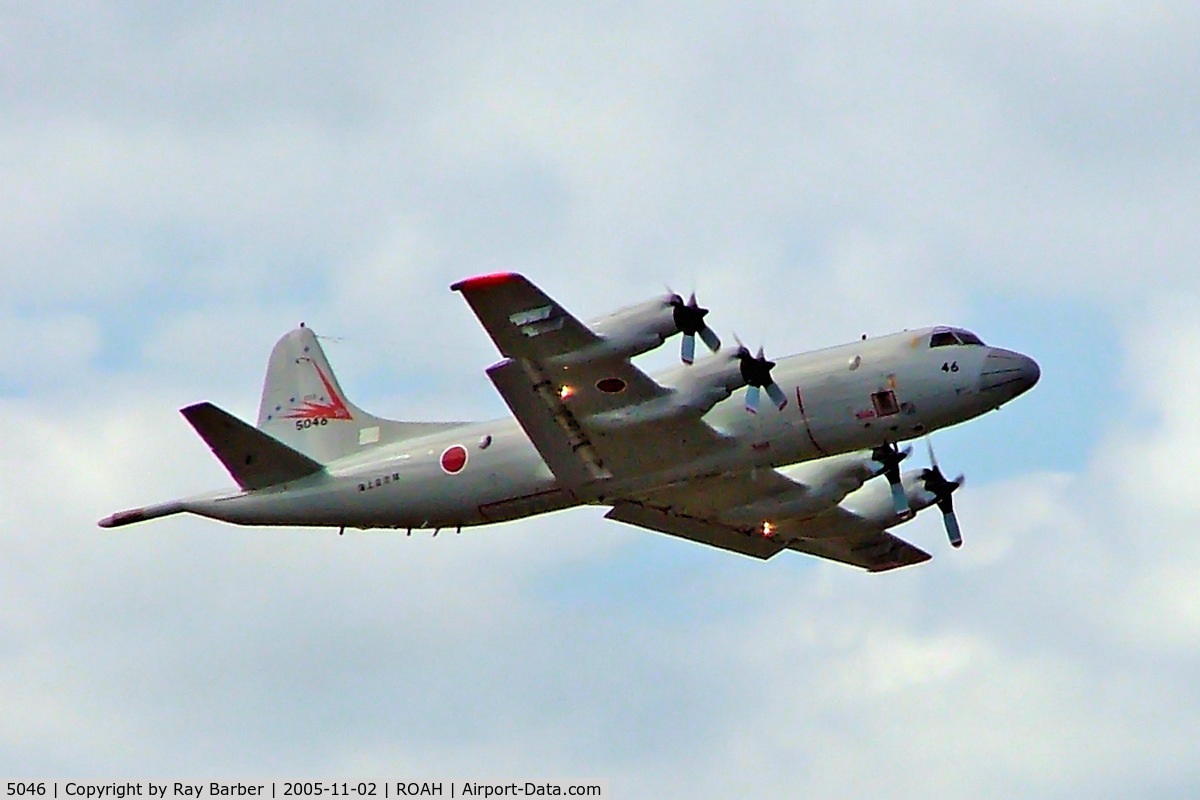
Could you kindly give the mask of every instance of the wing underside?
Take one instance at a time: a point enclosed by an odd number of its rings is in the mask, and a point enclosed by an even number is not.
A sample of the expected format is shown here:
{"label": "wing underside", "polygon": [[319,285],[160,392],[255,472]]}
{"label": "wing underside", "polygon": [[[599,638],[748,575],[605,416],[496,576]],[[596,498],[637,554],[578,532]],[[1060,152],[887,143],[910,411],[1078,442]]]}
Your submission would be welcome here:
{"label": "wing underside", "polygon": [[770,558],[786,547],[783,543],[714,521],[675,512],[631,501],[619,501],[606,513],[606,518],[749,556],[761,559]]}
{"label": "wing underside", "polygon": [[635,495],[615,506],[609,518],[743,554],[765,559],[788,549],[877,572],[924,562],[932,556],[888,532],[883,526],[836,505],[814,514],[793,516],[771,515],[769,528],[762,525],[762,517],[754,517],[754,509],[767,502],[781,507],[810,497],[812,489],[770,469],[689,479],[669,487]]}
{"label": "wing underside", "polygon": [[[880,572],[921,563],[932,559],[929,554],[913,545],[879,528],[855,530],[857,526],[852,523],[847,525],[841,535],[793,540],[787,547],[792,550],[862,568],[872,572]],[[853,516],[839,509],[833,509],[830,514]]]}

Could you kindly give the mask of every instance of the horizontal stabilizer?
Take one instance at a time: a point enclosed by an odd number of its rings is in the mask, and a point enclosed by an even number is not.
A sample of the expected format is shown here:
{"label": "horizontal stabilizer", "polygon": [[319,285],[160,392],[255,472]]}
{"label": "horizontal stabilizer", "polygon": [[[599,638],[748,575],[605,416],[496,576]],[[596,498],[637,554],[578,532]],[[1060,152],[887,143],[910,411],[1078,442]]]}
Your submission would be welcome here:
{"label": "horizontal stabilizer", "polygon": [[206,402],[184,408],[180,411],[204,440],[243,490],[253,490],[303,478],[318,472],[323,468],[321,464],[265,433],[240,420],[212,404]]}

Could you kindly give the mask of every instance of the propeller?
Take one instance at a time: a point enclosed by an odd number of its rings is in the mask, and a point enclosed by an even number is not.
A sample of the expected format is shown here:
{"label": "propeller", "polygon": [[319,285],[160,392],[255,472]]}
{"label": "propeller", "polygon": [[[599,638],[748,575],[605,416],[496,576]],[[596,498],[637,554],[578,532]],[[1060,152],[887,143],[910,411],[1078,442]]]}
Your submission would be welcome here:
{"label": "propeller", "polygon": [[931,467],[922,471],[922,478],[926,490],[935,496],[937,505],[943,514],[947,535],[952,546],[957,548],[962,546],[962,538],[960,528],[953,508],[952,493],[964,484],[966,478],[961,474],[953,481],[947,480],[941,471],[935,456],[931,442],[927,437],[927,445]]}
{"label": "propeller", "polygon": [[741,375],[747,386],[746,401],[746,410],[752,413],[757,413],[760,397],[760,389],[765,390],[768,396],[778,409],[782,410],[787,404],[787,397],[773,380],[770,373],[776,363],[765,359],[764,350],[760,347],[756,356],[752,356],[749,350],[740,341],[736,356],[740,363]]}
{"label": "propeller", "polygon": [[884,466],[883,474],[890,484],[894,507],[897,515],[902,517],[909,514],[911,510],[901,481],[900,464],[911,452],[911,448],[906,448],[903,452],[894,444],[885,443],[873,449],[871,458]]}
{"label": "propeller", "polygon": [[680,295],[672,293],[668,299],[668,303],[673,309],[673,319],[678,330],[683,333],[681,348],[681,360],[686,364],[692,364],[695,356],[695,339],[698,334],[706,346],[713,352],[719,350],[721,343],[716,333],[704,323],[704,317],[709,313],[709,309],[700,307],[693,291],[686,305]]}

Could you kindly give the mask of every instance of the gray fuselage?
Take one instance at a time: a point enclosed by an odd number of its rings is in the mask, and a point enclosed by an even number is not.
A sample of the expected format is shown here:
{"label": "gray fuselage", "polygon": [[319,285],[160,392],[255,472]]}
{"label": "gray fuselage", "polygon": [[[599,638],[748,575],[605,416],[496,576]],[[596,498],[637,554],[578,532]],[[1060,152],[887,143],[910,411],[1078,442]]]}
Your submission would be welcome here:
{"label": "gray fuselage", "polygon": [[[239,524],[339,526],[362,528],[442,528],[487,524],[585,503],[604,502],[607,493],[649,489],[699,476],[775,467],[900,442],[977,417],[1032,387],[1040,374],[1036,363],[1025,355],[980,344],[931,345],[931,335],[940,329],[921,329],[829,348],[780,359],[772,374],[790,402],[780,411],[768,403],[755,414],[747,411],[740,391],[713,407],[703,418],[722,437],[711,455],[622,481],[621,477],[568,488],[561,485],[517,422],[510,418],[467,424],[374,448],[329,463],[322,473],[267,489],[206,496],[182,501],[183,510]],[[689,366],[654,377],[667,388],[680,379]],[[458,458],[443,462],[451,447]],[[653,437],[647,437],[646,447],[654,448]],[[330,424],[354,424],[351,419]]]}

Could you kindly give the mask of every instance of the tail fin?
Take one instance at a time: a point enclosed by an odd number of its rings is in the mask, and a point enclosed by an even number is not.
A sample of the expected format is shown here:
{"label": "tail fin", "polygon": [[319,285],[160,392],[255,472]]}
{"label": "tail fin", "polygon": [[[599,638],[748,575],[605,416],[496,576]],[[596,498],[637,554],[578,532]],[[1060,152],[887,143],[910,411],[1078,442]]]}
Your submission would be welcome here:
{"label": "tail fin", "polygon": [[271,353],[257,423],[259,429],[307,456],[323,464],[376,445],[412,438],[459,425],[461,423],[423,423],[401,422],[379,418],[362,411],[346,398],[314,333],[303,325],[279,339]]}

